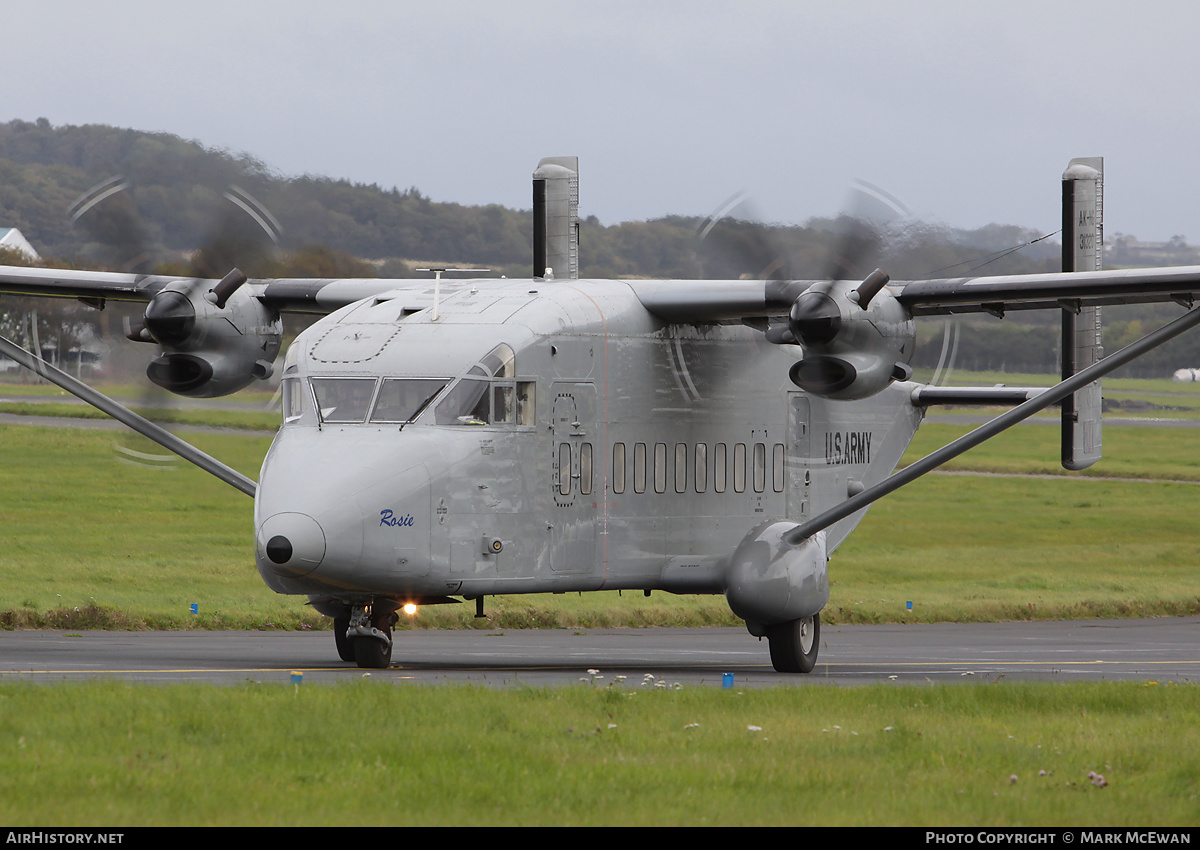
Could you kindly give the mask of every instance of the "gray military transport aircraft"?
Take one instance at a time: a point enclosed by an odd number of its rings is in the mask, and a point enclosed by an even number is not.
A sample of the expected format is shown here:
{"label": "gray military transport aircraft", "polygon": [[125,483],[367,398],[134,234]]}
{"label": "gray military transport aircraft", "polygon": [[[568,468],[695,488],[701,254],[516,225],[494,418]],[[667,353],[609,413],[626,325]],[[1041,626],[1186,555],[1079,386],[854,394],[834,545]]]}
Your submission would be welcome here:
{"label": "gray military transport aircraft", "polygon": [[[1102,271],[1102,160],[1074,159],[1063,176],[1064,272],[899,282],[878,270],[862,280],[591,280],[578,278],[578,163],[574,157],[544,158],[534,173],[534,276],[529,279],[433,279],[249,280],[235,269],[220,281],[166,276],[1,267],[0,292],[76,298],[99,308],[109,299],[146,302],[142,337],[161,346],[147,373],[151,381],[183,396],[215,398],[274,375],[284,311],[326,314],[293,342],[282,361],[282,423],[255,483],[6,341],[0,350],[254,497],[255,558],[261,577],[275,592],[302,595],[334,622],[339,656],[369,669],[390,666],[397,612],[404,606],[475,600],[480,615],[486,595],[621,589],[723,595],[753,636],[768,638],[772,663],[779,672],[810,672],[818,654],[820,613],[830,597],[826,562],[876,499],[1050,404],[1063,407],[1063,466],[1080,470],[1100,458],[1100,377],[1197,323],[1200,267]],[[911,381],[917,315],[1056,309],[1063,317],[1063,382],[1049,389],[928,387]],[[1013,406],[993,421],[900,472],[892,473],[930,405],[971,403]],[[1184,315],[1125,349],[1101,360],[1099,305],[1168,300],[1184,305]]]}

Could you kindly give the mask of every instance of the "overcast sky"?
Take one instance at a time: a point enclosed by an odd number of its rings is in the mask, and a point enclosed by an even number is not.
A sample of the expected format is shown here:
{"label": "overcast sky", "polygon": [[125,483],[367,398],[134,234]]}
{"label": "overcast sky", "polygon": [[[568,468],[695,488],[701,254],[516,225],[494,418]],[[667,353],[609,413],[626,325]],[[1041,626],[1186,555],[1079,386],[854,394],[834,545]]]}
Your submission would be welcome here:
{"label": "overcast sky", "polygon": [[1188,199],[1200,190],[1200,4],[1181,0],[988,2],[786,0],[591,2],[512,0],[337,0],[205,0],[186,4],[135,0],[42,0],[4,5],[0,39],[0,120],[48,118],[54,125],[96,123],[177,134],[208,146],[247,152],[284,175],[313,174],[419,190],[438,201],[530,207],[530,175],[542,155],[581,157],[581,212],[608,224],[669,214],[707,214],[736,191],[747,190],[764,218],[795,223],[839,210],[855,177],[883,186],[923,218],[969,228],[999,221],[1051,231],[1059,228],[1060,176],[1072,156],[1105,156],[1106,231],[1162,241],[1178,233],[1200,243],[1200,208]]}

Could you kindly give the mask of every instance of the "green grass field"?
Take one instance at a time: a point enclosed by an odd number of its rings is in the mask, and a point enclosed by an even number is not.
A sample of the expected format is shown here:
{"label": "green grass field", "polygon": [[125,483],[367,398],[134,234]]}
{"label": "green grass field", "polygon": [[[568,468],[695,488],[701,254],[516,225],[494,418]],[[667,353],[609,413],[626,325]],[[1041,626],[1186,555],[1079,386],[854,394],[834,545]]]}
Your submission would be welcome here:
{"label": "green grass field", "polygon": [[[824,616],[828,623],[1163,615],[1200,612],[1200,589],[1193,577],[1200,550],[1194,530],[1200,468],[1200,429],[1107,426],[1104,461],[1081,475],[1066,475],[1058,464],[1056,427],[1021,425],[947,465],[950,472],[999,474],[930,475],[877,503],[831,563],[832,598]],[[184,463],[166,471],[118,462],[115,447],[127,438],[108,432],[0,425],[0,626],[270,628],[325,627],[328,623],[297,599],[275,595],[262,584],[252,563],[251,499]],[[488,601],[489,621],[475,621],[470,605],[427,607],[410,623],[416,627],[620,626],[737,624],[721,598],[605,594],[501,597]],[[270,438],[235,433],[193,435],[199,446],[254,478]],[[967,426],[926,423],[905,459],[914,460],[967,431]]]}
{"label": "green grass field", "polygon": [[[880,502],[831,562],[832,595],[826,622],[969,620],[1179,614],[1200,612],[1200,589],[1193,574],[1200,547],[1194,528],[1199,470],[1177,458],[1200,458],[1200,429],[1113,428],[1106,431],[1107,458],[1099,472],[1145,480],[1115,481],[1059,476],[1048,478],[931,475]],[[251,500],[186,464],[167,472],[118,462],[113,448],[119,438],[106,432],[0,426],[3,462],[0,466],[0,623],[10,626],[269,628],[324,627],[327,623],[296,599],[276,595],[264,587],[252,563]],[[497,598],[487,605],[493,618],[477,627],[669,625],[735,624],[722,598],[607,593]],[[1054,473],[1056,429],[1025,425],[951,464],[953,469]],[[199,434],[195,442],[253,477],[270,438]],[[425,608],[412,623],[419,627],[476,627],[472,605]],[[917,457],[965,430],[931,423],[921,430],[910,456]],[[199,605],[199,617],[188,614],[190,603]]]}

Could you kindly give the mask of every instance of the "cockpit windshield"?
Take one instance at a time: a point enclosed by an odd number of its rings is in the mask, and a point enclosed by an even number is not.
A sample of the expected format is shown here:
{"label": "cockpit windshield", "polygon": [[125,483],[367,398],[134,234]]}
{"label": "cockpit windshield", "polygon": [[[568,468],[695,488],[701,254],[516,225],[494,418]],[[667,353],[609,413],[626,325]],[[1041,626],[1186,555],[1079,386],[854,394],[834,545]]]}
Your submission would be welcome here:
{"label": "cockpit windshield", "polygon": [[400,423],[412,421],[448,383],[447,379],[389,379],[384,379],[370,418],[371,422]]}
{"label": "cockpit windshield", "polygon": [[[374,378],[351,378],[313,377],[311,381],[322,423],[406,423],[416,418],[450,382],[448,378],[386,378],[381,381]],[[292,406],[298,408],[292,415],[297,419],[301,410],[293,400]],[[300,395],[293,390],[289,397]]]}
{"label": "cockpit windshield", "polygon": [[[478,361],[456,383],[447,378],[313,377],[309,379],[320,422],[337,424],[372,423],[408,423],[418,419],[431,404],[433,423],[440,425],[533,425],[535,383],[530,381],[517,381],[513,348],[502,343]],[[296,422],[303,416],[303,397],[300,379],[290,379],[285,388],[285,422]]]}
{"label": "cockpit windshield", "polygon": [[377,382],[374,378],[312,378],[311,382],[316,398],[321,420],[330,423],[356,423],[365,421]]}

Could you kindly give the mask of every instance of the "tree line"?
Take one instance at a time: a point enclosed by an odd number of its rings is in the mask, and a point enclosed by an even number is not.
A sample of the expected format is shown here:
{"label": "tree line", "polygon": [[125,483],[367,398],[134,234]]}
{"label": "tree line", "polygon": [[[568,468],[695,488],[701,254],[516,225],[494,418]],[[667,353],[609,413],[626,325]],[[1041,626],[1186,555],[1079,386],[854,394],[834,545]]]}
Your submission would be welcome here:
{"label": "tree line", "polygon": [[[312,175],[285,178],[251,156],[208,148],[173,135],[96,125],[55,127],[43,120],[0,123],[0,226],[18,227],[40,253],[76,264],[110,265],[128,258],[113,257],[110,248],[136,226],[138,248],[163,262],[176,261],[212,239],[231,209],[223,195],[235,185],[262,203],[283,226],[278,245],[286,253],[316,246],[400,277],[415,263],[434,261],[484,265],[512,276],[529,276],[532,262],[532,210],[435,202],[415,187],[389,188]],[[721,278],[755,276],[779,259],[793,276],[819,276],[827,272],[830,245],[838,240],[839,219],[815,219],[800,225],[771,225],[731,218],[703,239],[697,238],[702,218],[681,216],[606,225],[586,214],[581,224],[581,274],[592,277]],[[878,241],[871,248],[887,248],[887,264],[894,277],[926,277],[940,269],[966,271],[981,252],[1003,249],[1036,235],[1023,228],[993,225],[973,232],[923,226],[912,228],[903,238]],[[120,174],[129,191],[99,203],[80,224],[72,220],[71,206],[92,187]],[[1013,254],[989,269],[998,273],[1040,270],[1053,260],[1054,249]],[[123,234],[100,234],[87,223],[98,215],[109,215]],[[133,211],[110,207],[132,202]],[[370,272],[359,266],[353,274]]]}
{"label": "tree line", "polygon": [[[433,201],[414,186],[402,189],[311,175],[284,177],[249,155],[208,148],[177,136],[97,125],[57,127],[40,120],[0,122],[0,227],[17,227],[51,265],[91,268],[130,268],[172,274],[202,273],[219,277],[235,262],[253,277],[411,277],[416,267],[430,262],[485,266],[510,277],[529,276],[532,257],[532,211]],[[896,280],[1053,271],[1060,265],[1058,242],[1030,228],[996,224],[970,230],[910,221],[865,231],[849,218],[817,218],[795,225],[766,224],[734,216],[713,225],[700,217],[678,216],[606,225],[586,213],[581,223],[581,275],[600,278],[722,279],[774,276],[799,279],[865,275],[880,265]],[[1055,372],[1058,356],[1058,316],[1012,314],[1003,321],[980,315],[968,318],[958,346],[958,368]],[[262,204],[281,225],[278,244],[247,244],[245,223],[224,195],[235,185]],[[1105,345],[1111,351],[1141,328],[1153,329],[1172,308],[1159,305],[1106,310]],[[1126,373],[1166,375],[1182,366],[1200,366],[1200,340],[1188,334],[1127,369]],[[70,210],[89,189],[118,174],[128,188],[103,200],[74,222]],[[940,354],[940,324],[924,323],[917,365],[932,365]],[[7,298],[0,306],[0,326],[15,327],[11,317],[24,305]],[[1188,248],[1178,236],[1171,257]]]}

